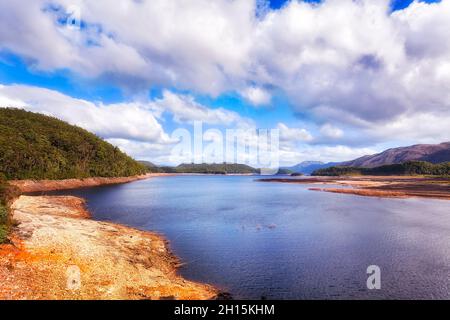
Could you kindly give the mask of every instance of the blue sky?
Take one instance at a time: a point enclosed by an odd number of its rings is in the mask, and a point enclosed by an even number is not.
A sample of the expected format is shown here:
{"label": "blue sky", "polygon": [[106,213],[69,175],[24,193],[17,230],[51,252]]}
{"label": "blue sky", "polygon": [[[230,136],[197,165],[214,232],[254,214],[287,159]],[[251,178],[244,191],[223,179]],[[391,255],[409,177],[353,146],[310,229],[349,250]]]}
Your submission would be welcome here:
{"label": "blue sky", "polygon": [[[414,0],[392,0],[391,2],[391,6],[392,10],[399,10],[407,8],[413,1]],[[270,4],[271,8],[276,9],[278,9],[282,7],[288,0],[270,0]],[[323,0],[305,0],[305,2],[318,3],[319,3]],[[423,2],[429,3],[438,2],[441,0],[424,0]]]}
{"label": "blue sky", "polygon": [[[171,143],[170,134],[177,128],[191,128],[193,121],[204,121],[205,127],[221,129],[241,127],[278,128],[282,136],[283,162],[290,163],[311,160],[331,161],[348,159],[402,144],[437,142],[449,138],[446,132],[436,135],[435,128],[424,126],[424,120],[446,119],[448,110],[446,96],[440,89],[446,87],[448,79],[448,54],[445,42],[449,35],[443,23],[448,22],[449,1],[420,1],[400,0],[375,2],[325,1],[318,7],[299,5],[296,1],[271,0],[269,11],[255,21],[244,12],[255,9],[251,2],[218,0],[215,4],[200,1],[160,12],[150,3],[138,4],[124,0],[116,8],[102,7],[103,0],[94,8],[83,2],[70,8],[55,0],[52,7],[59,10],[47,10],[48,3],[39,1],[27,8],[5,3],[0,5],[0,103],[54,115],[93,131],[134,156],[162,163],[172,163],[168,156]],[[110,110],[126,115],[122,123],[101,119],[84,119],[85,115],[117,118]],[[68,27],[65,23],[68,17],[83,21],[81,29]],[[418,124],[423,127],[420,134],[412,128]],[[81,113],[72,118],[68,110]],[[155,15],[151,22],[141,18]],[[126,134],[121,135],[119,129],[125,127]],[[186,28],[173,23],[175,19]],[[84,111],[77,103],[87,106]],[[436,70],[432,75],[425,70]]]}

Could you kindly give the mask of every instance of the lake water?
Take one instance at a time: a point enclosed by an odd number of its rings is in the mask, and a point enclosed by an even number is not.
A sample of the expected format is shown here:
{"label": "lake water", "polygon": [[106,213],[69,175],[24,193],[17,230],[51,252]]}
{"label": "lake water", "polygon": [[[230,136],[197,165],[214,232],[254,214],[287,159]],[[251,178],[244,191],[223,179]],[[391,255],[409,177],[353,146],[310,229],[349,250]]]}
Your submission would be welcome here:
{"label": "lake water", "polygon": [[[187,278],[212,284],[231,293],[234,298],[257,299],[264,297],[270,299],[417,298],[450,299],[450,201],[425,199],[386,199],[309,191],[310,185],[256,182],[253,176],[174,176],[156,178],[120,185],[82,189],[56,193],[78,195],[86,199],[95,219],[117,222],[146,230],[159,231],[170,241],[171,250],[187,264],[179,272]],[[370,264],[381,267],[381,290],[368,290],[366,284],[367,277],[366,270]]]}

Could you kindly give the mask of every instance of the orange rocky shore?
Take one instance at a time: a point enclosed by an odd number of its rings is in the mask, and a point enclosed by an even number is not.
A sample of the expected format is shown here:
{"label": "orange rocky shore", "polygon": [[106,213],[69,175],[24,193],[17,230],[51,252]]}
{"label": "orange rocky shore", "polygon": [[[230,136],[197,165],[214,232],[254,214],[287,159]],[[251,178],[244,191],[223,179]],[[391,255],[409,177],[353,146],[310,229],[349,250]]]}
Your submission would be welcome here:
{"label": "orange rocky shore", "polygon": [[[169,251],[166,240],[158,234],[142,231],[116,224],[91,220],[83,199],[70,196],[29,196],[21,195],[11,205],[11,213],[14,225],[9,244],[0,245],[0,299],[201,299],[212,299],[218,296],[218,290],[208,285],[188,281],[177,275],[178,259]],[[22,183],[22,191],[37,191],[37,183]],[[46,188],[61,187],[61,183],[38,182]],[[98,179],[89,179],[89,183],[98,182]],[[72,181],[70,185],[78,185]]]}
{"label": "orange rocky shore", "polygon": [[153,177],[170,175],[172,174],[160,173],[147,173],[149,174],[127,177],[114,177],[116,178],[101,177],[78,179],[52,180],[18,180],[10,181],[9,183],[17,188],[23,193],[60,190],[73,189],[87,187],[92,187],[104,185],[108,185],[126,183],[134,181],[141,180]]}

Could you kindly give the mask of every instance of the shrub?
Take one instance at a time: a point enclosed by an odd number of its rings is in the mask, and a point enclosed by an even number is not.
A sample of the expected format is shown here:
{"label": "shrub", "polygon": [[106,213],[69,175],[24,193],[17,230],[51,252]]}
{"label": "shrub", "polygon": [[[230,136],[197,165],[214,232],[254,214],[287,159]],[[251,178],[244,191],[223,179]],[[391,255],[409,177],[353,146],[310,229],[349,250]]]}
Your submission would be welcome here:
{"label": "shrub", "polygon": [[0,244],[4,244],[7,240],[8,232],[11,226],[15,223],[10,219],[8,206],[9,206],[11,200],[16,197],[19,193],[18,189],[9,185],[8,185],[6,181],[0,179]]}
{"label": "shrub", "polygon": [[8,212],[6,206],[2,205],[0,205],[0,244],[4,243],[7,239],[8,229]]}
{"label": "shrub", "polygon": [[8,231],[6,225],[1,225],[0,223],[0,244],[3,244],[7,242]]}

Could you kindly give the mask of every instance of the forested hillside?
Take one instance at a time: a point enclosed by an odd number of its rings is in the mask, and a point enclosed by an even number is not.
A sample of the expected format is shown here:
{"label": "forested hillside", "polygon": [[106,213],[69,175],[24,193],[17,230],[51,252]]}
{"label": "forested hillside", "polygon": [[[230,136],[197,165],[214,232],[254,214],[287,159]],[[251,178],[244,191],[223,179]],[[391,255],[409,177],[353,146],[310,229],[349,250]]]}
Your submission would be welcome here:
{"label": "forested hillside", "polygon": [[353,175],[427,175],[450,176],[450,162],[448,162],[437,164],[421,161],[409,161],[402,164],[397,164],[387,165],[371,168],[350,167],[338,166],[316,170],[311,174],[317,176],[330,176]]}
{"label": "forested hillside", "polygon": [[247,165],[241,164],[230,164],[181,164],[175,168],[177,172],[182,173],[201,173],[222,174],[249,174],[258,173],[260,171]]}
{"label": "forested hillside", "polygon": [[122,152],[117,148],[84,129],[71,125],[55,118],[18,109],[0,108],[0,178],[13,179],[61,179],[74,178],[131,176],[147,172],[147,168]]}
{"label": "forested hillside", "polygon": [[151,172],[176,173],[188,173],[211,174],[257,174],[260,172],[259,170],[244,164],[232,164],[228,163],[218,164],[209,164],[205,163],[201,164],[181,164],[175,167],[164,166],[162,167],[155,166],[153,163],[145,161],[139,161],[146,165]]}

